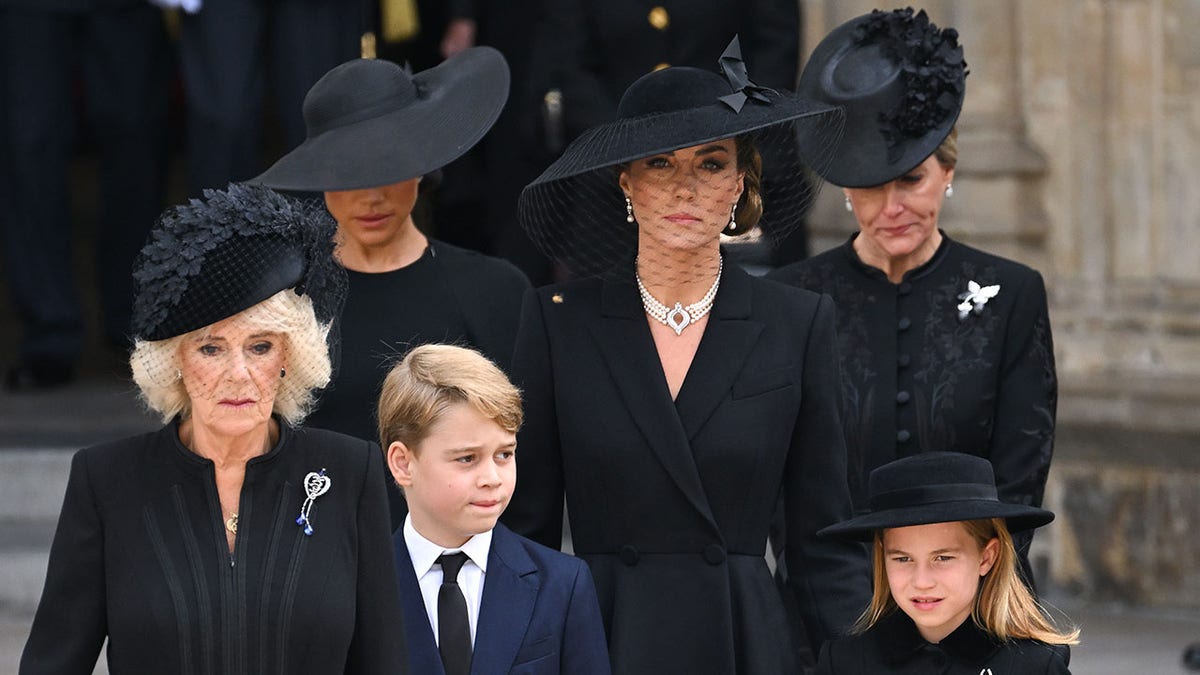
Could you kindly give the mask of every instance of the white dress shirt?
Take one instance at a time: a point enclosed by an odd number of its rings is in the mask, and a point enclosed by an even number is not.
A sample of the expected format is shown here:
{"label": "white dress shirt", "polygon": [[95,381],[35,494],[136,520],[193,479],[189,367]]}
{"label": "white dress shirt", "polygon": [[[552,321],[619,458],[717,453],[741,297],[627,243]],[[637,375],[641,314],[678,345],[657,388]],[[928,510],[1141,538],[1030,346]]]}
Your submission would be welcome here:
{"label": "white dress shirt", "polygon": [[436,642],[440,643],[437,602],[443,576],[441,565],[437,563],[438,557],[446,553],[464,552],[469,559],[459,572],[458,583],[466,599],[472,644],[475,639],[488,558],[492,536],[491,530],[474,536],[459,548],[448,549],[431,542],[414,529],[410,514],[405,520],[403,530],[411,561],[418,580],[428,618]]}

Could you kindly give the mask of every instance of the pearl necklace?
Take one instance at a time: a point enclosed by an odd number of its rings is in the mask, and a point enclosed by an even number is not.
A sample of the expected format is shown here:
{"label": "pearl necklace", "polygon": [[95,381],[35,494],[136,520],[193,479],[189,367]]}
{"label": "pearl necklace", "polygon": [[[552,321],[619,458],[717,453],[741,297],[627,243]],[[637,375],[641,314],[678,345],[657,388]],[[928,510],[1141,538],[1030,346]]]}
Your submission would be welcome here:
{"label": "pearl necklace", "polygon": [[670,308],[653,296],[644,285],[638,273],[634,272],[645,313],[660,323],[669,327],[678,335],[688,326],[704,317],[712,308],[719,286],[721,274],[723,267],[723,258],[719,258],[718,272],[713,284],[706,294],[697,302],[685,307],[679,302],[674,303],[674,307]]}

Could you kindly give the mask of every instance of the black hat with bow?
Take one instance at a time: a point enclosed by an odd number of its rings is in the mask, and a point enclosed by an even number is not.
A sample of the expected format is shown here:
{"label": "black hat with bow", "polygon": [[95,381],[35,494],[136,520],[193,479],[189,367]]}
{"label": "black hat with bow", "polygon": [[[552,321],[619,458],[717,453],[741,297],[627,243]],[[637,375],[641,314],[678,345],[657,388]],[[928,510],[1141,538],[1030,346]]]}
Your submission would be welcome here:
{"label": "black hat with bow", "polygon": [[763,232],[781,237],[798,225],[817,188],[803,177],[805,166],[827,162],[838,142],[841,125],[840,109],[785,92],[758,86],[749,78],[736,36],[719,59],[720,73],[693,67],[670,67],[648,73],[630,85],[621,98],[615,121],[593,128],[578,137],[546,171],[523,190],[518,207],[520,220],[530,238],[548,255],[581,276],[609,273],[622,263],[631,263],[637,240],[637,228],[626,221],[624,196],[618,186],[616,168],[630,161],[714,141],[750,135],[763,157]]}
{"label": "black hat with bow", "polygon": [[902,458],[874,469],[869,475],[869,501],[868,512],[818,531],[818,536],[870,541],[878,530],[936,523],[995,518],[1005,518],[1010,533],[1041,527],[1054,519],[1054,513],[1044,509],[999,501],[992,466],[988,460],[977,456],[950,452],[929,452]]}
{"label": "black hat with bow", "polygon": [[844,23],[830,32],[815,48],[801,75],[797,92],[815,100],[844,107],[846,115],[844,139],[833,160],[818,169],[826,180],[841,187],[862,188],[882,185],[910,171],[931,155],[951,132],[960,113],[965,93],[966,65],[955,28],[939,29],[924,12],[906,8],[889,11],[877,10]]}

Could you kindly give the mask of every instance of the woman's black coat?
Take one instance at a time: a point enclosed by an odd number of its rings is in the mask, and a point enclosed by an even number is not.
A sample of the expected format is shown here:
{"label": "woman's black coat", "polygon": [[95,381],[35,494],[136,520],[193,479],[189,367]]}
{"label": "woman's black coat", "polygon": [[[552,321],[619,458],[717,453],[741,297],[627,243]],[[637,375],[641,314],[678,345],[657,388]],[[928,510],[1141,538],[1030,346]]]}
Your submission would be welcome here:
{"label": "woman's black coat", "polygon": [[[194,454],[180,443],[175,422],[158,431],[84,449],[76,454],[50,557],[46,584],[20,666],[21,675],[91,673],[105,637],[109,671],[121,674],[377,673],[384,675],[407,672],[405,641],[390,539],[381,454],[373,444],[328,431],[282,427],[280,438],[271,452],[248,461],[239,506],[239,530],[234,553],[230,555],[211,461]],[[323,469],[331,480],[328,492],[315,499],[309,514],[314,533],[308,537],[296,522],[305,498],[305,474]]]}
{"label": "woman's black coat", "polygon": [[826,644],[821,653],[817,668],[817,675],[863,675],[881,673],[896,675],[1069,675],[1070,649],[1064,645],[1051,645],[1027,639],[996,643],[969,618],[953,632],[936,645],[923,640],[911,619],[898,610],[879,622],[865,634],[836,640]]}
{"label": "woman's black coat", "polygon": [[764,559],[769,521],[782,493],[789,532],[787,557],[806,625],[816,643],[847,628],[866,604],[869,585],[862,546],[818,540],[814,532],[851,514],[838,412],[833,305],[829,299],[753,277],[727,264],[707,327],[676,401],[672,401],[634,281],[586,280],[527,293],[512,368],[525,397],[527,420],[518,437],[518,485],[505,519],[517,531],[553,548],[560,545],[564,488],[574,550],[592,566],[616,673],[798,673],[781,597]]}
{"label": "woman's black coat", "polygon": [[[960,451],[990,459],[1002,501],[1040,507],[1052,455],[1057,395],[1057,382],[1045,287],[1041,275],[1026,266],[945,238],[931,260],[906,274],[898,285],[890,282],[880,270],[862,263],[853,249],[853,237],[842,246],[773,272],[771,279],[832,296],[837,306],[839,350],[842,374],[842,419],[850,464],[850,484],[856,507],[866,507],[867,476],[873,469],[897,458],[928,451]],[[973,281],[982,286],[999,285],[999,292],[976,312],[959,319],[960,296]],[[1029,534],[1018,535],[1018,548],[1027,552]]]}

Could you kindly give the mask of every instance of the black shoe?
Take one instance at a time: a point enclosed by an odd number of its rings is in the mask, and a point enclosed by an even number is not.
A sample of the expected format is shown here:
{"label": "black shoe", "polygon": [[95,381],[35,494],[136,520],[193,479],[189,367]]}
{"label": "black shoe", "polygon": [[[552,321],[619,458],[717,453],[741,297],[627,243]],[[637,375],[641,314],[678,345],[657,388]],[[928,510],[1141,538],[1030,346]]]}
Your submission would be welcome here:
{"label": "black shoe", "polygon": [[7,390],[13,392],[25,392],[62,386],[71,382],[74,378],[73,368],[69,365],[57,361],[47,360],[32,360],[25,363],[21,363],[11,368],[6,372],[4,384]]}

